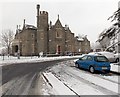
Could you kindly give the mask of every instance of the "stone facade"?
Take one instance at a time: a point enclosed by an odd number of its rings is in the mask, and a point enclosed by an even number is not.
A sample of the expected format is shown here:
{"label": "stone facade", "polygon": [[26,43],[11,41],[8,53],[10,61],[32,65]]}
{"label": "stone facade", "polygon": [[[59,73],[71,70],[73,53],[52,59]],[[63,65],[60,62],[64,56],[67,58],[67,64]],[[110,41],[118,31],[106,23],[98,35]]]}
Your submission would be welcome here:
{"label": "stone facade", "polygon": [[13,54],[17,53],[19,51],[21,55],[27,56],[28,55],[37,55],[41,52],[43,52],[45,54],[56,54],[65,55],[69,53],[77,54],[84,53],[89,53],[90,51],[90,42],[86,37],[81,40],[80,40],[74,36],[74,32],[73,34],[67,25],[66,24],[64,28],[61,23],[58,14],[58,18],[55,24],[53,25],[52,26],[52,22],[48,23],[48,12],[44,11],[40,11],[40,5],[37,5],[37,27],[33,27],[35,26],[25,24],[25,20],[24,19],[23,29],[21,30],[17,29],[14,41],[13,40],[12,49]]}
{"label": "stone facade", "polygon": [[20,50],[20,54],[24,56],[27,55],[36,55],[37,53],[37,49],[36,45],[37,47],[36,42],[36,34],[37,30],[36,27],[35,27],[31,25],[25,25],[22,30],[17,30],[16,33],[15,38],[12,44],[12,53],[14,54],[18,52],[18,50]]}

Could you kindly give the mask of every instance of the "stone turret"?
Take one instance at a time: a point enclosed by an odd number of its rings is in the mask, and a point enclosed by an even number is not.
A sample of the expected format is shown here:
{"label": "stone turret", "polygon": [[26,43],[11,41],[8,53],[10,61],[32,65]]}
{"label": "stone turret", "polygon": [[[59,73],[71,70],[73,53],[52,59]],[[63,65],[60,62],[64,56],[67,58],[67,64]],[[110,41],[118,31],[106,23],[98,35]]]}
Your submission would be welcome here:
{"label": "stone turret", "polygon": [[[37,18],[37,28],[38,26],[37,33],[37,38],[38,50],[38,54],[40,52],[47,53],[48,51],[48,28],[49,30],[48,25],[48,12],[46,11],[41,11],[37,13],[38,17]],[[36,10],[39,11],[39,9]]]}
{"label": "stone turret", "polygon": [[40,5],[38,3],[37,8],[37,29],[39,25],[39,21],[40,11]]}

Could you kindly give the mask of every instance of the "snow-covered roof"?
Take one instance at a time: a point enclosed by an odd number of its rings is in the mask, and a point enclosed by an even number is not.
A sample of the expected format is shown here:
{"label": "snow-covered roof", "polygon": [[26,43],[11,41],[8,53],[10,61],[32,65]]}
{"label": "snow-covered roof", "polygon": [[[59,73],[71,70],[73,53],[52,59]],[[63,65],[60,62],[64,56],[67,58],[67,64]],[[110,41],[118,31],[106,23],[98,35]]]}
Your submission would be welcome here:
{"label": "snow-covered roof", "polygon": [[31,25],[25,24],[25,29],[37,29],[35,26]]}
{"label": "snow-covered roof", "polygon": [[83,38],[79,38],[76,40],[80,41],[84,41],[84,39]]}

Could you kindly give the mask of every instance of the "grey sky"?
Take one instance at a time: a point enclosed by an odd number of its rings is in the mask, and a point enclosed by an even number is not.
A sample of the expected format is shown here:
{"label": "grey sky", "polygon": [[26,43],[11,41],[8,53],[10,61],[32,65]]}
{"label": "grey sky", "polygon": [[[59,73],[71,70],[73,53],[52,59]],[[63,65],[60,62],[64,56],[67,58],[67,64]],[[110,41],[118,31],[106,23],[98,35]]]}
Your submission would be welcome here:
{"label": "grey sky", "polygon": [[120,0],[68,0],[64,1],[60,0],[29,0],[25,1],[21,0],[10,0],[9,2],[7,0],[1,1],[0,2],[0,8],[2,13],[0,15],[2,23],[0,29],[0,31],[4,29],[12,29],[14,32],[16,29],[16,25],[21,25],[21,29],[23,24],[23,19],[26,19],[26,22],[27,24],[31,24],[36,26],[36,4],[40,4],[40,10],[43,10],[48,11],[49,15],[49,21],[51,20],[53,24],[56,22],[58,14],[59,14],[60,20],[63,26],[66,24],[69,25],[70,28],[73,33],[75,33],[75,35],[82,34],[87,35],[88,39],[92,42],[94,42],[97,40],[98,34],[102,32],[105,28],[108,28],[112,23],[106,19],[113,14],[113,12],[117,10],[118,6],[118,1]]}

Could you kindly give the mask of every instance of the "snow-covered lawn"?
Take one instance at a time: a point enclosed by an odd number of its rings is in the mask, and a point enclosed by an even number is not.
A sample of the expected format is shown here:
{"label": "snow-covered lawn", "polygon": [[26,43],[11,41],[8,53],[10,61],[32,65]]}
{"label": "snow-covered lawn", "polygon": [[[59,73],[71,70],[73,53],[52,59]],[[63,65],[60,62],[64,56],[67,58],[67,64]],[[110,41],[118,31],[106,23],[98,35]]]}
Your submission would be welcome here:
{"label": "snow-covered lawn", "polygon": [[26,63],[35,62],[40,62],[54,60],[62,59],[69,58],[78,58],[81,56],[66,56],[52,57],[40,57],[38,58],[37,56],[27,57],[20,57],[20,59],[19,59],[16,57],[12,56],[8,57],[9,56],[4,56],[4,60],[3,61],[3,56],[0,56],[0,66],[4,65],[8,65],[14,63],[23,63],[28,62]]}
{"label": "snow-covered lawn", "polygon": [[[57,91],[59,91],[54,93],[56,94],[58,93],[58,95],[63,95],[63,93],[61,91],[66,90],[67,91],[65,88],[63,88],[63,90],[61,90],[61,87],[67,87],[75,94],[80,95],[117,95],[118,93],[118,87],[120,87],[118,80],[118,75],[112,74],[108,75],[96,74],[92,74],[87,71],[81,70],[75,67],[74,66],[74,62],[72,61],[68,61],[66,62],[62,62],[48,70],[49,71],[44,72],[44,74],[48,80],[52,85],[52,92],[53,90]],[[60,83],[62,82],[64,85],[64,86],[59,84]],[[54,86],[54,84],[55,83],[58,85]],[[65,94],[69,94],[69,92],[68,92]],[[57,87],[58,86],[60,87]]]}
{"label": "snow-covered lawn", "polygon": [[[81,58],[81,55],[77,56],[66,56],[52,57],[40,57],[38,58],[37,56],[27,57],[20,57],[20,59],[16,58],[18,57],[11,56],[7,57],[9,56],[4,56],[4,60],[3,61],[3,56],[0,56],[0,66],[7,65],[14,63],[24,63],[28,62],[26,63],[37,62],[49,61],[52,60],[50,61],[55,60],[69,58],[76,58],[74,61],[75,63],[76,59],[77,61],[80,56]],[[120,65],[114,65],[114,63],[112,63],[111,66],[111,71],[118,72],[120,73]]]}

